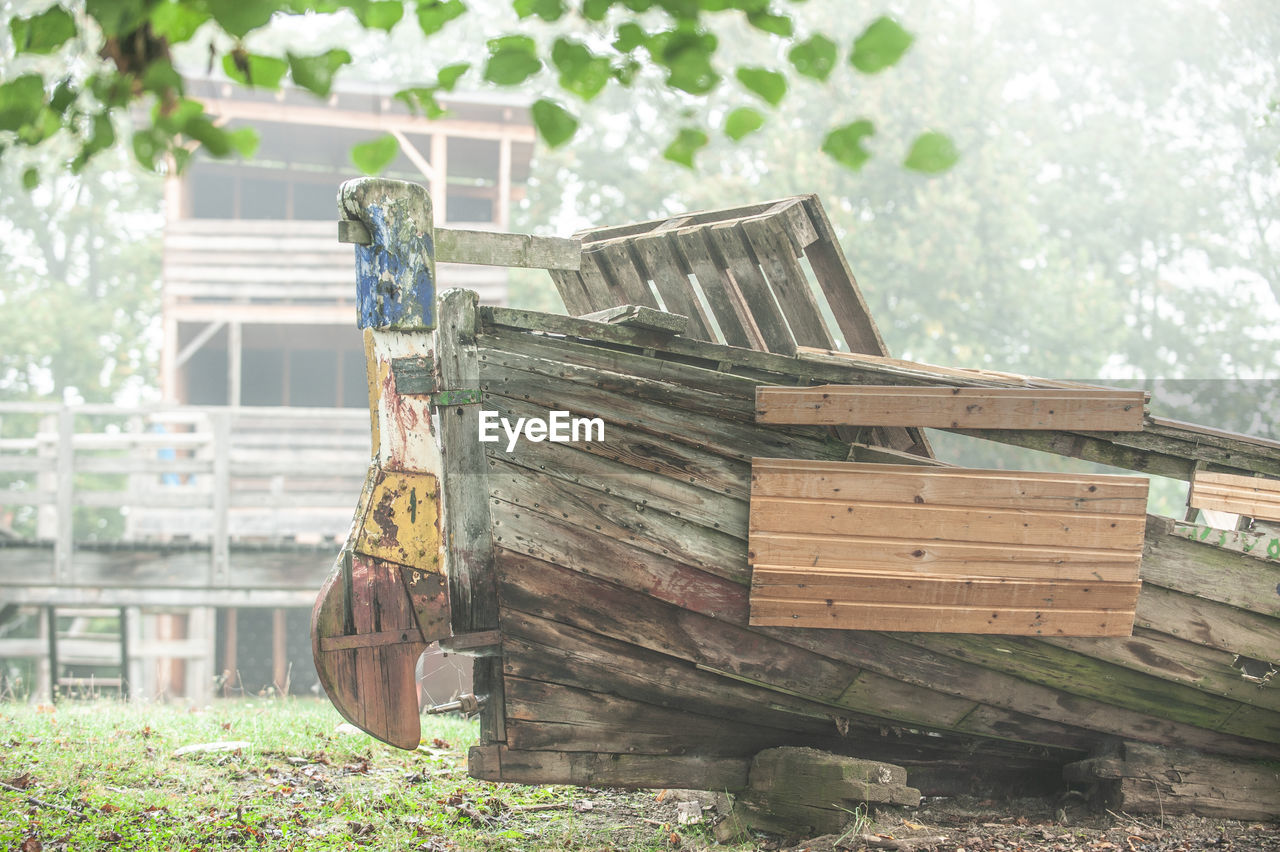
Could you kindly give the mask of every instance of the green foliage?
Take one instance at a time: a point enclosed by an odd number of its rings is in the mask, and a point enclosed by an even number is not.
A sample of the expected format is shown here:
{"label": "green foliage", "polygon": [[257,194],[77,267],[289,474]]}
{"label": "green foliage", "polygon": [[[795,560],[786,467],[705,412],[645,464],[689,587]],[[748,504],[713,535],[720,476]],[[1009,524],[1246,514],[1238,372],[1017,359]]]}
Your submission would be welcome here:
{"label": "green foliage", "polygon": [[903,163],[906,168],[930,174],[938,174],[951,168],[960,158],[953,142],[945,135],[934,132],[929,132],[922,135],[915,140]]}
{"label": "green foliage", "polygon": [[[347,45],[317,52],[277,44],[292,18],[351,15],[361,30],[352,41],[403,34],[402,20],[410,17],[428,43],[418,55],[433,56],[429,41],[469,11],[464,0],[84,0],[59,0],[41,13],[8,21],[18,54],[58,53],[71,75],[50,65],[32,69],[38,87],[25,83],[0,96],[0,147],[37,147],[61,132],[79,143],[72,167],[80,168],[117,138],[102,134],[103,114],[147,114],[133,106],[153,107],[151,124],[132,127],[131,145],[140,163],[156,170],[183,164],[196,147],[218,158],[248,150],[248,136],[233,138],[208,118],[187,114],[184,73],[175,70],[173,48],[198,41],[202,65],[221,68],[232,81],[257,88],[278,89],[288,74],[294,84],[322,98],[331,92],[338,76],[355,61]],[[799,34],[795,9],[757,0],[491,0],[508,3],[522,30],[486,38],[486,56],[472,80],[505,87],[540,86],[535,78],[549,68],[558,87],[582,102],[535,124],[556,133],[555,145],[567,144],[582,122],[573,113],[614,86],[622,90],[649,85],[660,74],[665,88],[684,96],[689,118],[714,98],[725,78],[724,47],[717,32],[729,23],[754,41],[753,56],[787,56],[786,72],[746,63],[728,64],[739,84],[775,108],[793,91],[787,76],[827,81],[839,64],[841,49],[827,34]],[[914,38],[892,19],[881,16],[852,44],[850,66],[865,73],[879,72],[894,63]],[[395,94],[415,112],[434,119],[446,113],[436,96],[455,87],[470,66],[456,65],[457,77],[438,72],[436,84],[409,82]],[[690,137],[663,140],[681,161],[688,159]],[[58,107],[50,109],[44,95],[65,80],[70,82]],[[742,116],[723,130],[736,142],[748,133]],[[410,73],[421,74],[421,59]]]}
{"label": "green foliage", "polygon": [[372,140],[352,146],[351,154],[352,162],[364,173],[368,175],[377,175],[393,162],[399,152],[399,143],[393,135],[387,133]]}
{"label": "green foliage", "polygon": [[731,111],[725,119],[724,134],[735,142],[760,129],[764,123],[764,118],[758,111],[748,107],[742,107]]}
{"label": "green foliage", "polygon": [[514,35],[491,40],[488,43],[489,55],[484,72],[484,80],[501,85],[518,85],[542,69],[542,63],[537,54],[537,45],[531,37]]}
{"label": "green foliage", "polygon": [[14,18],[9,22],[14,47],[17,52],[42,53],[50,53],[76,35],[76,27],[74,19],[68,11],[56,5],[30,18]]}
{"label": "green foliage", "polygon": [[538,132],[552,148],[559,147],[572,138],[578,128],[578,120],[564,108],[552,101],[545,99],[540,99],[531,106],[531,115]]}
{"label": "green foliage", "polygon": [[912,44],[915,38],[890,17],[880,17],[867,27],[854,43],[850,61],[855,68],[864,73],[871,74],[879,72],[895,64]]}
{"label": "green foliage", "polygon": [[689,168],[694,168],[694,158],[697,152],[708,144],[709,138],[703,131],[692,128],[682,128],[678,132],[676,137],[663,152],[664,158]]}
{"label": "green foliage", "polygon": [[760,97],[772,106],[777,106],[786,95],[787,87],[785,77],[780,73],[763,68],[751,67],[743,67],[736,70],[735,75],[739,82],[747,89]]}
{"label": "green foliage", "polygon": [[837,58],[837,46],[832,40],[819,33],[793,46],[788,54],[788,59],[800,74],[819,80],[826,80],[835,66]]}
{"label": "green foliage", "polygon": [[864,141],[876,132],[872,121],[861,119],[832,130],[826,137],[822,145],[821,150],[841,164],[852,170],[860,169],[872,155],[863,145]]}

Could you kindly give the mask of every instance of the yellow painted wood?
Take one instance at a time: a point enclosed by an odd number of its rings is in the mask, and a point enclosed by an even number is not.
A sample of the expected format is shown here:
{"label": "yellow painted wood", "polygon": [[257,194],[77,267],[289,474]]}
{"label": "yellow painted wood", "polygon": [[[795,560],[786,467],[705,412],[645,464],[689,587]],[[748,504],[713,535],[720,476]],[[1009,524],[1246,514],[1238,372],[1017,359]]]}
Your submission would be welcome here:
{"label": "yellow painted wood", "polygon": [[433,474],[379,470],[375,478],[368,505],[361,522],[355,548],[357,553],[382,559],[429,573],[441,573],[441,535],[440,482]]}

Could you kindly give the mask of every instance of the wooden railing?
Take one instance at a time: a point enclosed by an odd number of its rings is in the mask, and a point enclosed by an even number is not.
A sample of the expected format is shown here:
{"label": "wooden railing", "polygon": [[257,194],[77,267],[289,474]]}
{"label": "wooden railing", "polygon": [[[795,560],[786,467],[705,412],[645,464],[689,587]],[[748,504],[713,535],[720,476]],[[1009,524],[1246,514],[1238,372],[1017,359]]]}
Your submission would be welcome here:
{"label": "wooden railing", "polygon": [[[0,567],[0,586],[29,584],[313,588],[329,562],[311,555],[316,568],[299,572],[270,570],[271,560],[232,559],[233,550],[256,551],[310,544],[321,550],[334,547],[347,531],[370,459],[367,410],[270,408],[64,406],[37,404],[0,404]],[[18,557],[17,549],[51,549],[51,558]],[[144,551],[168,553],[166,559],[143,559]]]}

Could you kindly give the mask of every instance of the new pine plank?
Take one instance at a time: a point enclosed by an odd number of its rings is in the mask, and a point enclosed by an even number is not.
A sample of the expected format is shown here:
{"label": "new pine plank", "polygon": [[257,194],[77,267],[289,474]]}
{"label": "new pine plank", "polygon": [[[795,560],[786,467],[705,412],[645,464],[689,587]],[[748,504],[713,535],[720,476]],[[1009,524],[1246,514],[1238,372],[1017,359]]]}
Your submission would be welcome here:
{"label": "new pine plank", "polygon": [[798,460],[754,459],[752,469],[752,495],[762,497],[814,498],[835,497],[884,502],[898,502],[935,505],[966,505],[980,498],[982,506],[994,508],[1047,510],[1058,512],[1111,512],[1136,515],[1145,512],[1148,482],[1144,477],[1098,475],[1086,478],[1068,474],[1021,472],[959,468],[926,469],[896,465],[823,463]]}
{"label": "new pine plank", "polygon": [[913,426],[938,428],[1115,431],[1140,431],[1143,427],[1144,394],[1140,391],[1009,388],[993,389],[934,387],[828,386],[802,388],[766,387],[757,388],[757,421],[764,423],[877,426]]}
{"label": "new pine plank", "polygon": [[749,559],[757,564],[805,566],[796,570],[831,572],[859,570],[896,571],[905,577],[915,573],[928,573],[947,576],[992,576],[1016,579],[1041,579],[1049,577],[1067,580],[1118,582],[1132,581],[1138,576],[1140,555],[1091,548],[1052,548],[1024,545],[956,542],[868,536],[816,536],[808,533],[794,534],[755,532],[749,538]]}
{"label": "new pine plank", "polygon": [[892,604],[907,601],[924,606],[946,606],[1027,608],[1042,607],[1069,609],[1130,609],[1136,602],[1141,583],[1035,580],[981,577],[914,575],[904,579],[900,574],[871,572],[836,574],[810,572],[804,569],[756,565],[753,572],[752,594],[765,598],[781,598],[800,601],[868,603]]}
{"label": "new pine plank", "polygon": [[902,604],[866,604],[839,602],[814,602],[766,598],[752,598],[751,626],[780,626],[885,631],[933,632],[1044,636],[1128,636],[1132,631],[1133,613],[1115,610],[1082,610],[921,606]]}
{"label": "new pine plank", "polygon": [[1188,503],[1193,508],[1223,511],[1263,520],[1280,521],[1280,480],[1241,476],[1232,474],[1205,472],[1197,472],[1190,485]]}
{"label": "new pine plank", "polygon": [[1061,546],[1081,546],[1136,550],[1141,547],[1145,524],[1144,517],[1086,513],[1062,513],[1015,510],[850,501],[773,498],[753,498],[751,502],[751,531],[829,535],[875,534],[890,530],[897,536],[934,540]]}

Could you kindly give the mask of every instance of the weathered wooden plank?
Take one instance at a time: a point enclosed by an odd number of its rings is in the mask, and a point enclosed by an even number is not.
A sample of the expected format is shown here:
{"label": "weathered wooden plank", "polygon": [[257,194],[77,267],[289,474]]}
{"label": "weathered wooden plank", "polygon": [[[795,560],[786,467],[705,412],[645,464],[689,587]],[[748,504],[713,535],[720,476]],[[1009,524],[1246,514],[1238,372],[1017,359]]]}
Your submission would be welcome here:
{"label": "weathered wooden plank", "polygon": [[991,576],[1024,579],[1054,577],[1065,580],[1120,582],[1130,581],[1138,574],[1139,554],[1121,555],[1114,551],[1083,548],[1059,548],[1006,544],[943,542],[919,538],[891,538],[876,536],[818,536],[811,533],[783,534],[757,532],[750,537],[749,560],[757,564],[810,566],[832,573],[842,570],[881,570],[898,572],[905,576],[917,573],[953,576]]}
{"label": "weathered wooden plank", "polygon": [[1173,635],[1203,645],[1262,660],[1280,660],[1280,619],[1257,614],[1203,598],[1166,589],[1147,582],[1137,604],[1135,624]]}
{"label": "weathered wooden plank", "polygon": [[884,355],[887,350],[820,201],[816,195],[805,196],[804,206],[817,237],[815,241],[805,248],[805,254],[851,351]]}
{"label": "weathered wooden plank", "polygon": [[680,562],[669,554],[662,554],[639,548],[613,537],[603,535],[591,525],[590,519],[568,518],[546,506],[534,508],[494,500],[495,542],[505,548],[547,562],[569,568],[591,577],[643,590],[658,600],[738,624],[747,622],[746,574],[729,579]]}
{"label": "weathered wooden plank", "polygon": [[745,302],[734,281],[712,256],[704,228],[686,228],[667,235],[678,256],[691,271],[698,283],[719,328],[722,340],[716,341],[735,347],[763,349],[765,344],[748,311]]}
{"label": "weathered wooden plank", "polygon": [[608,754],[592,752],[536,751],[518,750],[496,745],[472,747],[469,754],[469,771],[475,778],[515,783],[650,788],[671,786],[676,778],[685,788],[734,791],[746,788],[750,760],[746,758],[703,756]]}
{"label": "weathered wooden plank", "polygon": [[603,267],[603,260],[598,251],[588,251],[584,250],[580,259],[579,278],[592,310],[601,310],[621,304],[636,303],[644,303],[641,299],[628,299],[625,292],[620,289],[607,277]]}
{"label": "weathered wooden plank", "polygon": [[[437,409],[443,455],[441,490],[444,514],[442,523],[445,547],[445,573],[449,581],[449,600],[453,631],[460,634],[497,628],[498,609],[490,511],[486,479],[487,469],[483,448],[476,440],[479,418],[477,406],[461,405],[447,411]],[[450,289],[440,298],[440,327],[437,337],[437,357],[442,387],[448,390],[477,389],[480,385],[476,338],[478,323],[475,292]],[[501,672],[495,660],[481,659],[473,665],[474,689],[489,697],[481,712],[481,736],[483,742],[505,741]]]}
{"label": "weathered wooden plank", "polygon": [[664,754],[697,754],[747,756],[773,744],[807,741],[811,738],[794,731],[749,724],[742,715],[735,719],[702,715],[581,688],[532,680],[508,674],[504,684],[507,706],[507,743],[511,748]]}
{"label": "weathered wooden plank", "polygon": [[701,340],[712,340],[711,325],[694,291],[681,258],[676,256],[666,233],[638,236],[631,241],[631,246],[640,264],[643,274],[652,281],[668,311],[688,317],[689,325],[688,335]]}
{"label": "weathered wooden plank", "polygon": [[436,258],[438,262],[575,271],[580,267],[581,241],[577,239],[447,228],[435,228],[435,246]]}
{"label": "weathered wooden plank", "polygon": [[786,319],[797,345],[834,348],[835,341],[821,314],[804,272],[796,262],[791,243],[775,222],[763,219],[749,219],[741,222],[741,229],[756,259],[766,274],[770,287]]}
{"label": "weathered wooden plank", "polygon": [[757,388],[757,420],[766,423],[878,426],[914,426],[935,428],[1133,431],[1142,429],[1144,396],[1142,391],[1014,388],[984,389],[949,387],[923,387],[860,385],[824,385],[804,388],[766,387]]}
{"label": "weathered wooden plank", "polygon": [[696,567],[704,571],[744,583],[749,575],[745,543],[740,539],[658,511],[648,511],[644,505],[630,498],[610,494],[493,459],[488,486],[492,499],[534,509],[543,507],[593,529],[598,535],[615,537],[619,541]]}
{"label": "weathered wooden plank", "polygon": [[1141,477],[1100,475],[1087,477],[1049,472],[990,470],[946,467],[910,468],[895,464],[848,464],[795,459],[756,459],[752,460],[752,496],[764,497],[807,498],[856,496],[858,500],[938,505],[964,505],[980,499],[983,506],[994,508],[1047,510],[1055,512],[1108,512],[1139,515],[1145,511],[1148,482]]}
{"label": "weathered wooden plank", "polygon": [[1177,534],[1174,530],[1185,527],[1151,515],[1148,519],[1141,576],[1146,582],[1270,617],[1280,618],[1280,565],[1209,543],[1219,538],[1217,533],[1208,534],[1204,541]]}
{"label": "weathered wooden plank", "polygon": [[1247,555],[1260,560],[1280,566],[1280,536],[1275,532],[1263,529],[1251,531],[1217,529],[1211,526],[1175,520],[1169,528],[1169,534],[1195,541],[1206,545]]}
{"label": "weathered wooden plank", "polygon": [[1200,471],[1192,478],[1188,496],[1188,504],[1194,508],[1216,510],[1264,520],[1280,520],[1280,480],[1268,479]]}
{"label": "weathered wooden plank", "polygon": [[[505,446],[493,443],[488,451],[491,458],[503,461],[645,506],[647,512],[659,512],[746,540],[748,503],[742,497],[725,495],[676,479],[631,467],[585,450],[592,442],[580,442],[576,444],[555,444],[548,442],[522,442],[514,452],[508,453]],[[539,410],[497,397],[485,403],[510,420],[523,415],[517,411]]]}
{"label": "weathered wooden plank", "polygon": [[756,563],[752,575],[752,596],[810,602],[894,604],[908,601],[924,606],[1022,608],[1043,607],[1082,610],[1133,609],[1140,587],[1139,583],[1012,579],[1003,577],[916,575],[904,578],[900,573],[864,571],[827,572],[807,567],[782,567]]}
{"label": "weathered wooden plank", "polygon": [[769,351],[791,356],[796,350],[796,341],[787,325],[738,225],[734,223],[723,223],[710,227],[707,231],[710,243],[718,254],[717,263],[729,271],[745,304]]}
{"label": "weathered wooden plank", "polygon": [[664,333],[681,334],[685,332],[691,319],[687,316],[635,305],[623,305],[584,315],[583,319],[600,322],[643,328]]}
{"label": "weathered wooden plank", "polygon": [[584,285],[582,276],[576,271],[553,270],[549,274],[565,307],[566,311],[572,316],[580,316],[590,313],[594,308],[591,297]]}
{"label": "weathered wooden plank", "polygon": [[1041,641],[1012,637],[990,638],[971,636],[922,636],[912,637],[913,643],[939,654],[971,662],[986,668],[1011,674],[1025,680],[1179,722],[1274,743],[1280,741],[1280,713],[1257,708],[1259,715],[1241,720],[1239,711],[1250,708],[1238,701],[1227,699],[1158,677],[1140,673]]}
{"label": "weathered wooden plank", "polygon": [[845,500],[819,500],[763,497],[753,498],[751,502],[751,530],[758,532],[848,536],[891,529],[897,536],[934,540],[1038,545],[1044,547],[1080,546],[1089,548],[1139,551],[1143,540],[1144,517],[1084,513],[1064,513],[921,504],[895,504]]}
{"label": "weathered wooden plank", "polygon": [[996,634],[1005,635],[1083,635],[1128,636],[1133,623],[1131,614],[1118,610],[1084,610],[986,607],[978,610],[971,606],[912,605],[908,604],[869,604],[841,601],[812,601],[772,598],[757,595],[752,597],[752,626],[807,627],[861,630]]}
{"label": "weathered wooden plank", "polygon": [[654,309],[659,309],[659,305],[648,283],[636,268],[630,253],[625,245],[618,243],[591,245],[584,253],[596,256],[606,278],[610,283],[610,288],[615,300],[614,306],[631,304],[640,305]]}
{"label": "weathered wooden plank", "polygon": [[1274,711],[1280,711],[1280,689],[1260,686],[1241,677],[1240,671],[1232,666],[1236,655],[1219,649],[1210,648],[1143,627],[1135,627],[1133,636],[1121,641],[1095,638],[1058,638],[1041,640],[1058,647],[1075,651],[1093,658],[1159,677],[1163,681],[1186,685],[1207,693],[1234,699],[1246,704]]}

